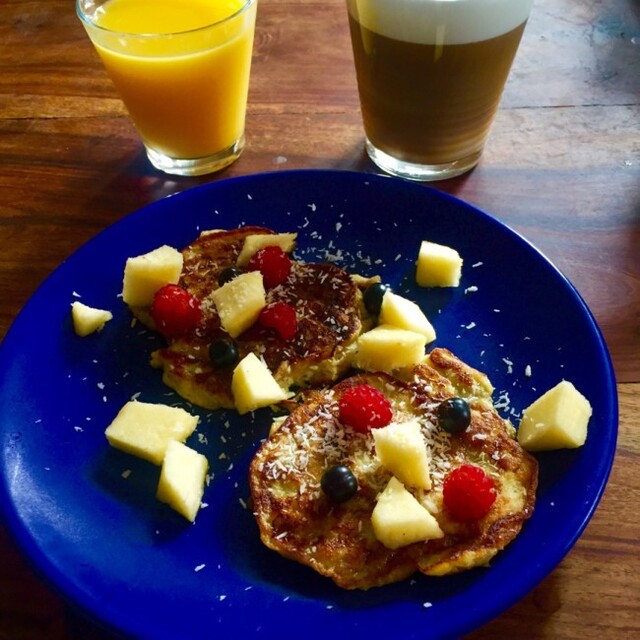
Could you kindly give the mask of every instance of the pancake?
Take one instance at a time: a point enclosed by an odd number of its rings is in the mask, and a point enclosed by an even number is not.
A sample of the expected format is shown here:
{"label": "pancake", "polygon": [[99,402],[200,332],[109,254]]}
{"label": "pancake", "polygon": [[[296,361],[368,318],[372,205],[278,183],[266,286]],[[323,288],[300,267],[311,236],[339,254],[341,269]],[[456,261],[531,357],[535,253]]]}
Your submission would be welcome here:
{"label": "pancake", "polygon": [[[355,340],[370,322],[362,302],[361,290],[370,280],[351,276],[337,266],[330,264],[314,264],[293,260],[290,275],[283,284],[266,290],[266,303],[285,302],[295,307],[298,325],[296,337],[285,342],[275,331],[256,324],[235,339],[240,360],[251,351],[264,360],[277,382],[285,389],[332,383],[348,370],[355,354]],[[226,335],[221,327],[216,307],[207,299],[218,286],[218,275],[226,268],[235,266],[247,236],[255,234],[273,234],[273,230],[252,226],[231,230],[206,231],[182,251],[184,261],[179,284],[200,301],[203,314],[202,326],[195,332],[181,338],[169,340],[167,346],[154,352],[151,359],[152,365],[163,370],[163,381],[188,401],[207,409],[234,408],[231,388],[232,368],[218,371],[212,367],[209,358],[209,344]],[[133,313],[147,326],[153,328],[153,321],[147,308],[132,308]]]}
{"label": "pancake", "polygon": [[[251,462],[249,474],[252,504],[263,543],[281,555],[308,566],[346,589],[367,589],[404,579],[417,571],[437,577],[485,565],[513,539],[533,512],[538,469],[536,460],[518,445],[512,425],[498,414],[491,402],[492,386],[485,375],[468,366],[445,349],[434,349],[425,360],[400,379],[381,373],[364,373],[353,376],[328,389],[315,391],[306,402],[296,408],[259,448]],[[430,454],[431,490],[410,490],[435,517],[445,537],[411,544],[391,550],[376,539],[370,519],[378,496],[392,476],[377,460],[371,433],[362,434],[340,424],[337,400],[350,388],[365,381],[383,392],[392,404],[394,423],[417,419]],[[480,520],[464,523],[453,520],[443,505],[442,488],[447,472],[466,462],[481,467],[494,481],[499,495],[488,514]],[[331,503],[319,485],[324,470],[336,464],[347,464],[358,478],[358,493],[342,504]],[[436,408],[441,401],[454,396],[465,398],[471,407],[471,425],[462,434],[450,435],[437,427]]]}

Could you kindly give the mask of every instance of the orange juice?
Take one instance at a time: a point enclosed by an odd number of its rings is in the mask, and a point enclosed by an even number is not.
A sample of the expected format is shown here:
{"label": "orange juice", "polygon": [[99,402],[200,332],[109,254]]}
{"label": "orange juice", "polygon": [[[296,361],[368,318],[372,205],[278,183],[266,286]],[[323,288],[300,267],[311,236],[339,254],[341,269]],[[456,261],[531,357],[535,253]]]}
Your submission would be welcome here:
{"label": "orange juice", "polygon": [[84,18],[85,26],[107,70],[147,148],[174,159],[197,159],[223,153],[235,145],[242,145],[256,8],[256,0],[107,0],[94,12],[89,21]]}

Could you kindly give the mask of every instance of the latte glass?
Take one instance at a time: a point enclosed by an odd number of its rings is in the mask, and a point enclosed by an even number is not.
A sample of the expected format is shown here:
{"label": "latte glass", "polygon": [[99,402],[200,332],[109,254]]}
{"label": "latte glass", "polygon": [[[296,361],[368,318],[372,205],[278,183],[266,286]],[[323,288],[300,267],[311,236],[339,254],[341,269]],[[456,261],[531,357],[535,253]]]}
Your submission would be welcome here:
{"label": "latte glass", "polygon": [[419,181],[439,180],[462,174],[476,165],[481,155],[534,0],[347,0],[348,16],[368,155],[379,167],[388,173]]}
{"label": "latte glass", "polygon": [[198,175],[222,169],[239,157],[244,145],[244,132],[257,0],[82,0],[77,0],[77,12],[146,147],[147,155],[154,166],[168,173],[183,175]]}

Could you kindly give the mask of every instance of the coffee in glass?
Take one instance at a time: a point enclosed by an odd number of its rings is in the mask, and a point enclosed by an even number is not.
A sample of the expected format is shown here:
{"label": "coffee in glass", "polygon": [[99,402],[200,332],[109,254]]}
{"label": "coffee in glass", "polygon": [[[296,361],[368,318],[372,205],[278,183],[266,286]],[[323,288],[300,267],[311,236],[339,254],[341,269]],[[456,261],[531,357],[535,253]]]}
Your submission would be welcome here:
{"label": "coffee in glass", "polygon": [[471,169],[479,159],[531,9],[532,0],[347,0],[350,28],[367,149],[372,160],[387,172],[414,180],[432,180],[456,176]]}

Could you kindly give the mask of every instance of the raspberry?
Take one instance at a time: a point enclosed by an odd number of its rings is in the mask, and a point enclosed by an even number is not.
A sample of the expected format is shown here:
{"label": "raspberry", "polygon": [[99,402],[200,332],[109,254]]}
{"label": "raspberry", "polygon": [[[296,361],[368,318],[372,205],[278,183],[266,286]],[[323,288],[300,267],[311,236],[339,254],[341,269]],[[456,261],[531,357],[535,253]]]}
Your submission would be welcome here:
{"label": "raspberry", "polygon": [[445,479],[443,486],[443,495],[444,505],[454,519],[463,522],[469,522],[481,519],[488,513],[496,499],[497,493],[494,481],[480,467],[469,464],[464,464],[451,471]]}
{"label": "raspberry", "polygon": [[267,305],[263,308],[259,314],[258,321],[262,326],[275,329],[283,340],[290,340],[294,338],[297,332],[297,321],[295,309],[290,305],[284,302],[278,302]]}
{"label": "raspberry", "polygon": [[284,282],[288,276],[291,270],[291,260],[287,253],[279,246],[267,246],[255,253],[251,258],[248,264],[249,271],[260,271],[263,276],[264,282],[266,288],[272,288]]}
{"label": "raspberry", "polygon": [[199,301],[179,285],[167,284],[157,291],[154,297],[150,312],[158,331],[167,339],[180,337],[196,329],[202,320],[202,314]]}
{"label": "raspberry", "polygon": [[365,433],[372,429],[386,426],[392,420],[392,409],[389,400],[379,391],[370,385],[365,383],[351,388],[344,393],[339,401],[340,420],[357,431]]}

